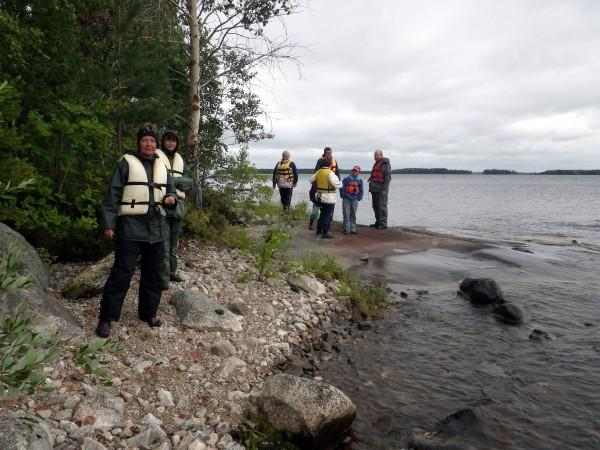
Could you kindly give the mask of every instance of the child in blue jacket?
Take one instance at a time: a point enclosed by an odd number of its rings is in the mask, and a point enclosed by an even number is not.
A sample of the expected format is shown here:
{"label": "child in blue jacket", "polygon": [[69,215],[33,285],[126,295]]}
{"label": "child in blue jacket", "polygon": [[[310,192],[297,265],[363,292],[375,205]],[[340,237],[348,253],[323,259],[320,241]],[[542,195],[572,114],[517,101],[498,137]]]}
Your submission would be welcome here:
{"label": "child in blue jacket", "polygon": [[358,166],[354,166],[350,175],[344,178],[342,184],[340,191],[341,196],[343,200],[343,216],[344,234],[356,234],[356,213],[358,206],[358,202],[362,200],[363,196],[363,179],[359,176],[361,168]]}

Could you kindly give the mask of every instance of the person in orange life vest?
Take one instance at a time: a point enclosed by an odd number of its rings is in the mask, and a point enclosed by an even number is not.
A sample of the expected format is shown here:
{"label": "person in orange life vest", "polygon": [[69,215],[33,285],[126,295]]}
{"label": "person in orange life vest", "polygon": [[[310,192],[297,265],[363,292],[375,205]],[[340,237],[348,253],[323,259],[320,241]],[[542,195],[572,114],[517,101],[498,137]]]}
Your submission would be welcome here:
{"label": "person in orange life vest", "polygon": [[337,197],[337,191],[341,185],[339,179],[329,167],[326,162],[322,162],[322,164],[318,171],[311,177],[311,182],[316,185],[315,199],[320,207],[320,210],[316,234],[324,239],[329,239],[333,238],[329,231],[333,217],[334,210]]}
{"label": "person in orange life vest", "polygon": [[375,162],[369,178],[369,190],[373,204],[373,211],[375,214],[375,223],[368,226],[384,231],[387,227],[387,218],[388,214],[387,209],[388,197],[388,193],[390,189],[390,182],[392,179],[392,169],[389,159],[383,157],[383,152],[380,150],[375,150]]}
{"label": "person in orange life vest", "polygon": [[279,189],[281,201],[284,211],[289,210],[291,203],[293,190],[296,186],[298,181],[298,173],[294,162],[290,160],[290,154],[287,150],[282,153],[282,159],[276,165],[273,171],[272,179],[273,189],[277,186]]}
{"label": "person in orange life vest", "polygon": [[358,202],[362,200],[363,196],[363,179],[359,176],[361,168],[357,165],[352,168],[351,175],[344,178],[340,192],[343,202],[343,216],[344,234],[356,234],[356,213],[358,206]]}
{"label": "person in orange life vest", "polygon": [[164,240],[168,239],[165,208],[176,206],[177,200],[175,185],[165,166],[156,153],[157,145],[157,135],[151,126],[145,126],[137,132],[137,151],[133,154],[126,154],[121,158],[113,175],[103,203],[101,216],[105,239],[115,240],[115,255],[114,264],[104,287],[96,333],[99,337],[106,338],[110,335],[111,322],[119,320],[123,303],[136,267],[139,255],[141,255],[141,272],[138,307],[138,317],[152,327],[159,327],[162,323],[156,316],[162,292],[160,280],[164,250]]}
{"label": "person in orange life vest", "polygon": [[[330,147],[324,147],[323,153],[321,157],[317,162],[315,166],[314,172],[317,172],[324,165],[330,168],[340,180],[340,175],[339,168],[336,161],[333,157],[332,150]],[[314,222],[318,219],[320,210],[319,204],[314,200],[316,191],[316,187],[314,183],[312,183],[311,188],[309,192],[309,197],[313,205],[309,221],[309,230],[312,230]]]}

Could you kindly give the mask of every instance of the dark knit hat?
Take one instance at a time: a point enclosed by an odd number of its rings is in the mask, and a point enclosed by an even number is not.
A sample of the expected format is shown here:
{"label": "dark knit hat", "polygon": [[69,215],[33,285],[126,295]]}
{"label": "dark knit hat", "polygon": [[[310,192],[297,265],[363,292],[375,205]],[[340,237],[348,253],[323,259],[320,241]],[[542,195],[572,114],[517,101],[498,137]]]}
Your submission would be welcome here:
{"label": "dark knit hat", "polygon": [[140,142],[143,137],[150,136],[154,138],[157,144],[158,144],[158,140],[157,135],[155,131],[151,125],[145,125],[139,129],[137,133],[137,140],[138,148]]}

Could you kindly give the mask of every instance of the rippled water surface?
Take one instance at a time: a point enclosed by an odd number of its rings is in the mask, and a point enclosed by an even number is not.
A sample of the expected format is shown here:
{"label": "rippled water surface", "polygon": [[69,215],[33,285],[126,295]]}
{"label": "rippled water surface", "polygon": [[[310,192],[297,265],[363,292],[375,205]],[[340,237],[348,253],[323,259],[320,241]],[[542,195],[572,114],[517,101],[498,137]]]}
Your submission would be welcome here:
{"label": "rippled water surface", "polygon": [[[341,353],[321,366],[321,376],[349,394],[360,410],[354,427],[359,440],[354,449],[400,449],[404,438],[415,428],[432,429],[439,420],[460,409],[472,408],[481,421],[481,432],[464,435],[464,442],[478,449],[600,449],[600,252],[600,177],[540,176],[448,176],[414,175],[394,177],[390,203],[390,225],[420,226],[428,229],[495,240],[496,248],[470,253],[458,253],[438,249],[370,261],[368,271],[384,277],[396,290],[408,292],[408,297],[389,309],[383,319],[374,321],[372,330],[354,332],[354,338],[343,345]],[[491,276],[501,284],[507,298],[523,309],[527,320],[518,328],[498,323],[487,309],[477,309],[455,294],[459,281],[465,276]],[[368,224],[372,221],[368,200],[362,204],[358,221]],[[528,336],[536,328],[551,334],[552,340],[533,341]],[[514,242],[526,242],[528,253],[513,250]],[[417,296],[418,289],[428,292]]]}
{"label": "rippled water surface", "polygon": [[[468,175],[395,175],[392,180],[389,197],[389,225],[426,228],[430,230],[483,238],[506,239],[558,239],[567,238],[588,241],[600,244],[600,176]],[[371,224],[374,220],[368,194],[358,208],[358,223]],[[309,176],[302,174],[293,201],[308,200]],[[336,208],[336,219],[341,221],[341,201]]]}

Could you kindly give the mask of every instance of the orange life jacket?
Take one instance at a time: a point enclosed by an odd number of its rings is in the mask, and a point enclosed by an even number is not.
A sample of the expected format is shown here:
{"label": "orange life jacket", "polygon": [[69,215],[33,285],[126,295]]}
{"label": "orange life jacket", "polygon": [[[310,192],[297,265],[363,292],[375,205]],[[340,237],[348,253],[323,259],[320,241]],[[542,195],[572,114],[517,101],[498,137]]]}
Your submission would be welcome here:
{"label": "orange life jacket", "polygon": [[380,160],[375,162],[373,166],[369,181],[374,182],[372,183],[384,184],[385,182],[385,177],[382,169],[384,162],[383,158]]}
{"label": "orange life jacket", "polygon": [[358,194],[360,191],[360,185],[359,181],[355,180],[352,180],[347,183],[345,187],[345,192],[349,194]]}

